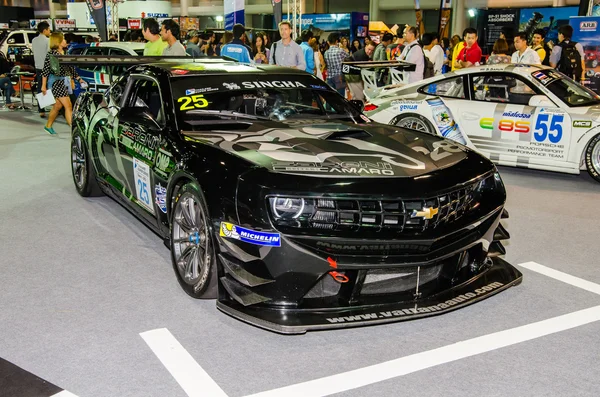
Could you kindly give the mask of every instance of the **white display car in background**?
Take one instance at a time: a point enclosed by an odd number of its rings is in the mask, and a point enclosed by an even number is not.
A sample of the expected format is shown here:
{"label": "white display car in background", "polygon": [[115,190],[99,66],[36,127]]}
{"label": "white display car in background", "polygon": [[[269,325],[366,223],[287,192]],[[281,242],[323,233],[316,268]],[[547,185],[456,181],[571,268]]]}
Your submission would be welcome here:
{"label": "white display car in background", "polygon": [[503,64],[469,68],[434,77],[409,85],[385,88],[365,105],[365,114],[375,121],[442,135],[475,149],[487,156],[497,164],[578,174],[584,166],[593,178],[600,181],[600,96],[551,68],[528,65]]}

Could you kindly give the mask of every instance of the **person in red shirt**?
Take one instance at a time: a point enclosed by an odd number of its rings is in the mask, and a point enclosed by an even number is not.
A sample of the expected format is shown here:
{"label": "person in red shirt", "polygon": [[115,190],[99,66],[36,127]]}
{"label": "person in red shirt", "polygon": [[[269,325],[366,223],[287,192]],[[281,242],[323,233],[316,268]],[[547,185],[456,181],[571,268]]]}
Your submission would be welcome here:
{"label": "person in red shirt", "polygon": [[471,67],[480,65],[482,55],[482,51],[477,42],[477,31],[473,28],[466,28],[465,31],[465,40],[466,46],[460,52],[456,59],[455,64],[455,68],[459,69]]}

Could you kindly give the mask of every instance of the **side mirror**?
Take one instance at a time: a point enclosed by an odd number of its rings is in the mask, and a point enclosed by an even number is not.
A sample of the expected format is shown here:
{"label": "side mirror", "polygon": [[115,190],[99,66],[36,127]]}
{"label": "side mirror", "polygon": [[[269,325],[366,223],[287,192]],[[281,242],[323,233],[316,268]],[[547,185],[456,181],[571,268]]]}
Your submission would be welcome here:
{"label": "side mirror", "polygon": [[364,109],[364,102],[360,100],[350,100],[350,102],[358,111],[362,112]]}
{"label": "side mirror", "polygon": [[556,105],[549,99],[544,95],[535,95],[530,98],[529,102],[529,106],[538,107],[555,107]]}
{"label": "side mirror", "polygon": [[149,128],[151,130],[161,130],[160,126],[154,118],[147,107],[124,107],[119,111],[118,116],[120,122],[134,124],[138,124],[145,127]]}

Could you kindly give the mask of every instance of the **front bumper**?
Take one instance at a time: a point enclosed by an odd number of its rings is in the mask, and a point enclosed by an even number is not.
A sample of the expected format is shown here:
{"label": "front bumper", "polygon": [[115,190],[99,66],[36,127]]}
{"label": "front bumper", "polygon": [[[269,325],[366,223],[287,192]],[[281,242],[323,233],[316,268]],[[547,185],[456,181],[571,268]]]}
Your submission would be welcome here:
{"label": "front bumper", "polygon": [[463,307],[489,297],[510,287],[522,283],[522,273],[501,258],[492,258],[490,267],[468,281],[446,290],[428,298],[416,301],[406,301],[393,303],[356,307],[312,310],[308,309],[292,309],[272,308],[261,306],[244,306],[232,300],[218,301],[217,306],[220,310],[240,320],[271,331],[284,334],[302,334],[308,331],[339,328],[345,328],[394,322],[408,320],[440,314]]}

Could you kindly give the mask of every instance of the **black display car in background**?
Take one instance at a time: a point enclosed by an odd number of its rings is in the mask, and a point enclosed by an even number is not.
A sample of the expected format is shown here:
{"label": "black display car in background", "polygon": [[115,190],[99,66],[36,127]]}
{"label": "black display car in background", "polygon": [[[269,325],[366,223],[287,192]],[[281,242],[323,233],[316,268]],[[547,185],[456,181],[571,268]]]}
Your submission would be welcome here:
{"label": "black display car in background", "polygon": [[501,224],[506,196],[502,180],[491,162],[467,148],[435,136],[374,123],[319,79],[302,72],[285,68],[243,65],[219,59],[160,62],[133,66],[104,93],[83,93],[74,107],[72,134],[72,164],[75,186],[82,197],[105,193],[116,199],[163,238],[171,250],[172,263],[181,287],[194,298],[217,298],[217,308],[237,318],[279,333],[302,333],[309,330],[381,323],[437,314],[472,303],[520,282],[522,274],[498,256],[505,253],[500,241],[509,237]]}

